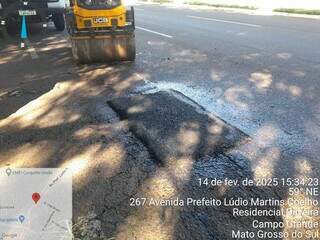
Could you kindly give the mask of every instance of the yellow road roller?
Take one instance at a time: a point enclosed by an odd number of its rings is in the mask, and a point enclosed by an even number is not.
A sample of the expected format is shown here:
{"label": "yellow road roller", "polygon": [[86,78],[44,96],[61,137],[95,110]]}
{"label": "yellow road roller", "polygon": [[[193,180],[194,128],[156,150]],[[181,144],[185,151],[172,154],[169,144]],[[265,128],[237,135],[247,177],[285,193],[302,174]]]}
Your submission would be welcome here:
{"label": "yellow road roller", "polygon": [[127,9],[123,4],[121,0],[72,0],[70,6],[67,10],[66,15],[67,29],[70,35],[72,47],[72,53],[75,60],[79,63],[105,62],[126,61],[134,61],[136,56],[135,41],[135,23],[134,8]]}

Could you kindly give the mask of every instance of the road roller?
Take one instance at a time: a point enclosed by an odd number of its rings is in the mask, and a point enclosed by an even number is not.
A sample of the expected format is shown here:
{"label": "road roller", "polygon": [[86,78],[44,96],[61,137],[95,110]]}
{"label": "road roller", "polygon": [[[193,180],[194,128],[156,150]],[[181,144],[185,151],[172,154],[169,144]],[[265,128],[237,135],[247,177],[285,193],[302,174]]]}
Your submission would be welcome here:
{"label": "road roller", "polygon": [[134,8],[132,7],[127,9],[124,5],[121,0],[72,0],[69,7],[66,12],[67,29],[69,33],[72,47],[72,53],[76,62],[81,63],[105,62],[128,61],[134,61],[136,56],[135,39],[135,21]]}

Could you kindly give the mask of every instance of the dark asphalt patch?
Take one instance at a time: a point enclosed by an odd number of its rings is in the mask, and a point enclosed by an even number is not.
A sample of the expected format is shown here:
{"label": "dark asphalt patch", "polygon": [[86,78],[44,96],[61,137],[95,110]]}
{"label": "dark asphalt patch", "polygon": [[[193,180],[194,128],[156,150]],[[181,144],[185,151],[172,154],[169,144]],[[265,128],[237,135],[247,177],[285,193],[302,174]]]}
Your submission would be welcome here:
{"label": "dark asphalt patch", "polygon": [[[149,152],[153,153],[152,159],[156,159],[163,165],[157,169],[164,172],[159,189],[169,188],[164,180],[166,175],[177,191],[177,195],[170,197],[173,199],[178,196],[182,199],[192,198],[197,199],[232,199],[236,196],[244,199],[259,198],[265,199],[278,197],[273,189],[262,187],[248,187],[242,185],[209,187],[204,184],[199,185],[199,179],[231,179],[240,181],[245,178],[253,179],[251,162],[239,152],[233,151],[237,146],[248,142],[250,138],[244,133],[213,115],[209,114],[200,106],[180,93],[173,91],[161,91],[151,94],[115,99],[108,103],[119,116],[128,123],[130,129],[147,147]],[[173,213],[176,217],[174,239],[231,239],[230,234],[235,228],[244,231],[258,231],[252,227],[253,218],[249,216],[239,218],[234,216],[231,208],[227,206],[215,207],[210,206],[194,207],[186,206],[180,208]],[[260,217],[267,221],[276,222],[282,220],[275,217]],[[153,208],[152,211],[159,211],[158,215],[162,215],[162,210]],[[146,196],[137,194],[137,198]]]}
{"label": "dark asphalt patch", "polygon": [[161,163],[165,165],[172,160],[184,158],[191,158],[195,160],[205,156],[210,156],[223,153],[228,150],[238,145],[248,141],[249,137],[238,129],[230,125],[218,118],[205,113],[201,107],[183,95],[172,91],[160,91],[155,93],[143,95],[120,98],[109,101],[108,103],[119,115],[121,119],[128,120],[131,131],[144,142],[159,161]]}

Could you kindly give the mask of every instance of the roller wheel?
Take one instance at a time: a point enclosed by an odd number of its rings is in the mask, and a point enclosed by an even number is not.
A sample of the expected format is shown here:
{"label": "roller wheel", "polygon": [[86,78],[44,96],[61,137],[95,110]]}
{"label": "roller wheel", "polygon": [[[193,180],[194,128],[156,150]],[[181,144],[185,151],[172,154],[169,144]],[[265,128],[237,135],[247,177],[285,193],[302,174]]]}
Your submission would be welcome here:
{"label": "roller wheel", "polygon": [[5,27],[5,30],[8,34],[13,36],[14,35],[15,35],[19,34],[20,28],[21,26],[17,23],[19,22],[14,22],[13,20],[9,19],[8,21],[7,19],[7,23]]}
{"label": "roller wheel", "polygon": [[65,29],[65,21],[64,14],[62,13],[57,13],[52,16],[53,18],[52,17],[56,30],[59,31],[64,31]]}

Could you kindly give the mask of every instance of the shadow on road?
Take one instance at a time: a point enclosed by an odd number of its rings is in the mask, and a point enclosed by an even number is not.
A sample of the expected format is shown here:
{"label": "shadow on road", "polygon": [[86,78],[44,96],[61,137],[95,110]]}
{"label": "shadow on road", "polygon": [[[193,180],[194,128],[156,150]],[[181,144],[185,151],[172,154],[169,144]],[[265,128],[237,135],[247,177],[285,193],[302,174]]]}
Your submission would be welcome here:
{"label": "shadow on road", "polygon": [[[0,103],[1,107],[0,118],[5,118],[32,100],[37,98],[51,89],[58,82],[66,81],[75,79],[77,75],[71,70],[74,66],[71,56],[71,52],[65,34],[58,34],[51,29],[48,29],[45,34],[39,25],[33,25],[30,29],[30,42],[33,45],[26,49],[20,49],[20,40],[18,35],[9,35],[5,38],[0,39],[1,46],[0,51],[1,58],[0,63],[1,80],[0,83]],[[31,51],[36,55],[37,59],[33,59]],[[52,45],[47,45],[49,41]]]}
{"label": "shadow on road", "polygon": [[[161,142],[166,144],[151,146],[167,152],[160,157],[164,164],[159,164],[150,151],[130,131],[130,119],[120,119],[106,103],[110,100],[127,95],[133,88],[141,83],[141,78],[136,75],[136,64],[127,64],[77,66],[73,63],[66,37],[49,31],[47,36],[38,35],[30,39],[40,58],[32,59],[29,53],[18,49],[12,43],[0,51],[1,92],[0,99],[1,112],[0,131],[0,165],[16,167],[69,167],[73,172],[73,194],[75,234],[93,240],[93,236],[124,239],[230,239],[230,230],[257,231],[251,226],[252,217],[233,217],[231,207],[210,206],[200,207],[130,206],[131,198],[144,197],[160,200],[193,198],[197,199],[208,198],[225,199],[274,198],[286,200],[289,196],[286,188],[259,186],[255,187],[227,186],[214,187],[197,185],[199,178],[242,180],[246,178],[293,177],[314,177],[318,165],[300,152],[286,152],[278,145],[277,130],[273,123],[260,125],[255,135],[259,137],[239,146],[240,139],[222,150],[220,139],[224,138],[225,132],[209,120],[199,121],[193,115],[177,115],[178,109],[174,109],[175,103],[171,105],[172,124],[174,131],[161,133],[164,123],[160,122],[158,126],[148,125],[146,130],[158,134]],[[220,74],[209,68],[205,77],[223,82],[221,99],[247,108],[251,107],[248,98],[255,91],[260,95],[268,96],[268,89],[274,84],[272,71],[258,70],[250,73],[248,80],[253,84],[251,89],[230,80],[232,76]],[[182,77],[200,77],[196,69],[209,58],[195,51],[180,51],[170,59],[161,59],[146,71],[151,80],[158,78],[153,69],[164,71],[167,78],[172,80],[176,73],[193,70],[192,75]],[[157,108],[152,100],[134,101],[127,115],[142,115]],[[290,89],[299,93],[283,81],[284,89],[276,92],[297,99],[305,96],[301,87],[301,94],[291,94]],[[258,219],[262,221],[289,221],[293,219],[270,216]],[[287,114],[291,110],[283,106],[277,106],[276,114]],[[261,209],[278,211],[280,207],[261,206]],[[150,121],[157,117],[156,113],[149,115]],[[188,105],[188,113],[195,109]],[[135,125],[140,125],[142,121],[138,119]],[[272,229],[281,231],[293,229]],[[307,197],[302,194],[294,197]],[[282,168],[285,164],[285,176]]]}

